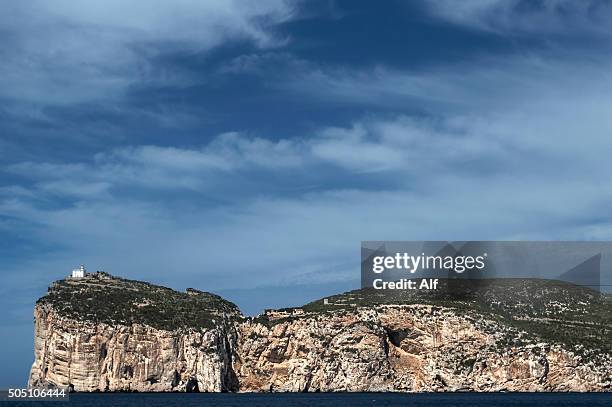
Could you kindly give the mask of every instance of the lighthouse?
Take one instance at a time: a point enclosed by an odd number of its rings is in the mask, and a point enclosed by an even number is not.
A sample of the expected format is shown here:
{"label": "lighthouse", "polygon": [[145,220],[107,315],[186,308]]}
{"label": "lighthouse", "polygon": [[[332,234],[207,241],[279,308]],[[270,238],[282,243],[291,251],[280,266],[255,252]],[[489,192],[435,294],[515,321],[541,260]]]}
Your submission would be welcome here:
{"label": "lighthouse", "polygon": [[85,267],[82,263],[79,268],[75,269],[72,270],[71,278],[80,278],[85,277],[86,274]]}

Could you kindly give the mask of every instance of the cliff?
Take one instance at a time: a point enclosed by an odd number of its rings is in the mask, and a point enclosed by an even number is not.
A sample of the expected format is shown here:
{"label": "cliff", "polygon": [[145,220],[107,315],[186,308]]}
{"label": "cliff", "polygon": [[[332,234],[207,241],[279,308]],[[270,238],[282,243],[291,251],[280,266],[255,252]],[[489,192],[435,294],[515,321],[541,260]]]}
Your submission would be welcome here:
{"label": "cliff", "polygon": [[77,391],[201,391],[216,392],[237,390],[238,384],[233,374],[232,358],[237,341],[237,323],[242,319],[237,306],[215,295],[190,289],[184,293],[142,282],[120,279],[101,272],[85,278],[61,280],[53,284],[47,295],[38,300],[35,309],[35,358],[28,384],[33,387],[64,387]]}
{"label": "cliff", "polygon": [[100,274],[85,278],[56,282],[35,306],[35,359],[28,384],[35,387],[65,387],[78,391],[481,391],[612,391],[612,302],[594,291],[564,283],[538,280],[492,280],[459,298],[400,292],[395,296],[381,296],[378,291],[358,290],[311,303],[299,308],[269,311],[255,318],[244,318],[234,305],[214,295],[194,290],[182,293],[161,287]]}

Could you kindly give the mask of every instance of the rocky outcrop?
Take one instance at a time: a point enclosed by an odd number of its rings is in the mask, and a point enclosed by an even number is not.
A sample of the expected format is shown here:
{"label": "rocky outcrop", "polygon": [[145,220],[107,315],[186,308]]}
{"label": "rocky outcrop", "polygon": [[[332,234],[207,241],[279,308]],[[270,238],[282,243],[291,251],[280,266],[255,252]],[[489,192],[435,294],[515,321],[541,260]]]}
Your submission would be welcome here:
{"label": "rocky outcrop", "polygon": [[[219,392],[223,391],[258,392],[398,391],[405,392],[462,391],[612,391],[612,358],[609,352],[547,341],[506,323],[496,315],[448,306],[425,304],[375,304],[364,306],[357,304],[349,308],[308,308],[285,311],[271,311],[255,319],[237,317],[233,307],[215,297],[192,290],[187,295],[163,293],[135,300],[133,311],[128,308],[116,317],[130,322],[111,322],[100,317],[82,317],[55,301],[59,296],[57,287],[35,307],[35,359],[28,384],[33,387],[63,387],[78,391],[182,391]],[[224,310],[218,313],[212,305],[207,311],[211,321],[206,327],[188,326],[177,327],[165,320],[155,325],[156,318],[149,318],[141,324],[128,316],[141,311],[144,304],[185,301],[184,309],[193,312],[190,301],[203,301]],[[91,289],[79,283],[68,288],[83,290]]]}
{"label": "rocky outcrop", "polygon": [[600,360],[589,362],[558,345],[539,343],[520,346],[501,346],[508,340],[522,334],[492,321],[458,314],[453,310],[423,305],[406,305],[360,309],[354,312],[314,316],[279,323],[269,327],[256,323],[241,324],[237,353],[239,357],[234,364],[241,391],[403,391],[420,392],[443,391],[611,391],[612,360],[608,355],[600,356]]}
{"label": "rocky outcrop", "polygon": [[133,391],[144,392],[167,391],[187,391],[216,392],[237,390],[237,382],[232,370],[232,356],[237,340],[237,332],[232,325],[199,330],[191,329],[170,331],[157,329],[146,325],[120,325],[96,324],[68,319],[57,315],[50,305],[37,305],[35,311],[35,360],[31,370],[29,387],[60,387],[78,391]]}

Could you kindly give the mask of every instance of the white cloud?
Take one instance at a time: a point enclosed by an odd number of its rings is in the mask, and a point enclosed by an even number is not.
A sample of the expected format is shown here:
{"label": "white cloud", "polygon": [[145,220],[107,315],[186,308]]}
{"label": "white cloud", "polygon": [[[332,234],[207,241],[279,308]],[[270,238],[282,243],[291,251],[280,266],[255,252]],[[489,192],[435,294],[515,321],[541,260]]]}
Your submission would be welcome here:
{"label": "white cloud", "polygon": [[[326,270],[345,278],[351,269],[354,277],[358,276],[359,241],[363,240],[442,239],[554,239],[611,238],[610,231],[605,232],[593,224],[584,223],[583,214],[592,213],[596,205],[610,200],[611,194],[577,179],[569,179],[561,186],[547,177],[530,180],[520,176],[508,176],[472,179],[463,177],[434,176],[417,190],[339,190],[307,193],[296,197],[246,196],[229,204],[214,207],[198,206],[193,200],[190,205],[171,207],[155,200],[148,202],[132,197],[100,202],[84,201],[72,207],[50,210],[37,209],[16,201],[0,204],[0,211],[6,215],[25,219],[38,225],[35,237],[47,243],[58,243],[65,248],[49,255],[41,254],[31,260],[39,263],[48,258],[48,264],[36,270],[61,277],[74,263],[84,261],[93,268],[99,268],[133,278],[147,279],[176,286],[193,285],[208,289],[232,288],[291,282],[308,271]],[[322,276],[323,281],[335,276]]]}
{"label": "white cloud", "polygon": [[424,2],[426,7],[435,15],[457,24],[491,32],[517,34],[532,33],[550,33],[563,35],[572,34],[578,32],[602,35],[609,34],[612,20],[612,7],[609,2],[596,0],[585,0],[581,1],[567,0],[550,0],[535,2],[523,0],[433,0]]}
{"label": "white cloud", "polygon": [[264,138],[254,137],[249,138],[234,132],[223,134],[213,140],[209,148],[212,154],[219,156],[223,156],[227,162],[233,162],[236,166],[249,165],[253,165],[265,168],[279,168],[300,166],[302,163],[303,147],[299,140],[291,139],[281,139],[277,141],[272,141]]}
{"label": "white cloud", "polygon": [[119,0],[78,2],[66,0],[40,0],[25,2],[8,0],[0,3],[0,28],[5,39],[5,46],[0,52],[2,59],[0,66],[0,97],[33,103],[60,105],[101,100],[112,100],[122,94],[129,86],[150,82],[158,84],[186,84],[192,80],[185,72],[163,69],[149,61],[171,47],[173,51],[195,53],[207,51],[227,41],[239,39],[249,40],[262,49],[282,44],[287,39],[276,37],[269,28],[293,17],[294,7],[286,0],[270,0],[247,3],[235,1],[201,1],[189,0],[167,1],[136,1],[124,2]]}
{"label": "white cloud", "polygon": [[268,170],[281,170],[285,168],[298,168],[302,166],[304,151],[300,142],[286,139],[276,141],[255,137],[249,137],[236,133],[225,133],[214,138],[212,142],[200,148],[181,148],[169,146],[130,146],[99,153],[87,161],[60,164],[24,162],[7,166],[6,171],[35,182],[35,187],[39,193],[94,199],[104,198],[112,187],[140,187],[152,189],[187,190],[207,190],[216,184],[219,178],[232,175],[237,171]]}
{"label": "white cloud", "polygon": [[612,89],[612,60],[608,54],[589,54],[587,58],[579,51],[569,48],[562,51],[557,50],[535,54],[510,55],[505,57],[483,55],[471,60],[457,63],[412,70],[400,70],[382,66],[351,70],[328,67],[305,66],[284,80],[272,85],[280,89],[310,98],[319,103],[332,103],[359,105],[377,110],[422,112],[434,116],[458,114],[471,114],[478,115],[482,112],[517,110],[526,104],[551,105],[564,103],[574,98],[582,99],[588,103],[601,99],[605,100]]}
{"label": "white cloud", "polygon": [[[347,128],[323,128],[310,139],[286,139],[275,141],[232,133],[221,135],[208,145],[198,148],[139,146],[98,154],[92,163],[58,164],[23,163],[10,168],[14,175],[32,178],[33,188],[4,188],[0,211],[4,216],[36,225],[38,241],[63,243],[67,251],[51,256],[59,268],[71,256],[134,277],[163,279],[167,270],[179,269],[186,280],[206,274],[206,283],[216,288],[227,288],[227,275],[241,287],[288,281],[311,270],[322,270],[325,264],[345,276],[348,271],[346,260],[356,255],[359,240],[426,239],[571,239],[612,238],[603,226],[611,222],[605,211],[612,200],[610,166],[607,151],[612,150],[612,122],[607,115],[609,101],[576,106],[574,101],[555,101],[545,98],[525,108],[502,112],[483,110],[480,114],[418,119],[404,116],[365,119]],[[298,185],[305,172],[316,189],[271,194],[259,192],[267,180],[266,173],[275,175],[275,185]],[[197,196],[180,200],[182,188],[216,196],[220,203],[200,203]],[[70,197],[72,204],[47,209],[38,200],[55,196]],[[338,188],[336,180],[351,181],[359,177],[359,189]],[[132,186],[147,187],[152,193],[141,195],[129,192]],[[372,180],[360,178],[375,169],[379,172]],[[248,184],[255,188],[235,193]],[[219,185],[233,183],[233,191]],[[237,178],[236,171],[249,176]]]}
{"label": "white cloud", "polygon": [[92,26],[107,30],[122,32],[132,35],[132,40],[163,41],[183,43],[192,48],[205,50],[215,46],[229,37],[242,37],[253,39],[259,45],[263,47],[274,45],[279,40],[264,30],[266,23],[283,21],[291,17],[293,11],[288,3],[282,0],[274,0],[252,3],[212,0],[205,1],[187,0],[177,0],[170,2],[162,0],[132,1],[128,3],[118,0],[111,0],[83,3],[66,0],[39,0],[34,2],[33,7],[43,12],[44,17],[61,20],[85,26]]}
{"label": "white cloud", "polygon": [[508,153],[504,149],[513,143],[504,145],[487,134],[488,130],[476,121],[468,122],[469,118],[438,119],[416,119],[404,116],[386,120],[367,119],[356,123],[349,128],[331,127],[321,129],[308,138],[290,138],[273,141],[268,139],[236,133],[223,133],[204,146],[187,148],[148,145],[125,147],[97,154],[90,160],[63,164],[24,162],[8,166],[6,170],[34,182],[34,187],[39,194],[62,195],[80,199],[103,199],[114,193],[113,189],[135,187],[153,190],[177,190],[210,191],[239,174],[293,172],[294,176],[306,173],[318,183],[321,176],[325,185],[325,171],[337,172],[342,177],[358,174],[382,172],[414,175],[429,171],[458,170],[463,163],[487,155],[489,160],[503,161]]}

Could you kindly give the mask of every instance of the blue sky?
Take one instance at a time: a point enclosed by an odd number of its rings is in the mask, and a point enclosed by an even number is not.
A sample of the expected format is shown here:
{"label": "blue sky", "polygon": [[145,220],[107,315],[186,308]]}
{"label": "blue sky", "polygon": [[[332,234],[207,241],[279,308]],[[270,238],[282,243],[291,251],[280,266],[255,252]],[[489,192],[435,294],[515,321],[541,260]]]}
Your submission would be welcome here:
{"label": "blue sky", "polygon": [[23,384],[32,358],[32,306],[52,280],[59,279],[80,263],[116,274],[182,289],[191,286],[224,294],[251,314],[266,306],[292,305],[359,285],[359,245],[362,240],[574,239],[592,240],[611,239],[612,63],[611,52],[612,4],[608,1],[441,0],[401,2],[317,1],[312,2],[274,1],[119,1],[12,1],[0,3],[0,267],[2,273],[0,334],[3,339],[0,387]]}

